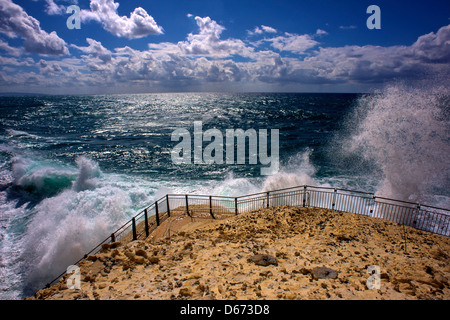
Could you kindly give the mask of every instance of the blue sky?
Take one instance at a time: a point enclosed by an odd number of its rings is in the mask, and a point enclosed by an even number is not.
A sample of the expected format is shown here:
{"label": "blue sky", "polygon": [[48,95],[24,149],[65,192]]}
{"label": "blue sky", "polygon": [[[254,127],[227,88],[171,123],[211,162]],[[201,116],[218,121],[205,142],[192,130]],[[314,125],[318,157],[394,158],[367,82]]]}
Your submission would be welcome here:
{"label": "blue sky", "polygon": [[[188,91],[278,91],[301,92],[362,92],[373,91],[392,81],[419,82],[438,78],[448,82],[450,71],[450,6],[444,1],[431,0],[427,1],[308,1],[199,0],[195,1],[83,0],[0,0],[0,92],[34,92],[56,94],[86,94]],[[370,15],[365,11],[373,3],[381,9],[381,29],[367,29],[366,22]],[[68,29],[66,23],[70,15],[66,13],[67,7],[74,4],[80,8],[81,29]]]}

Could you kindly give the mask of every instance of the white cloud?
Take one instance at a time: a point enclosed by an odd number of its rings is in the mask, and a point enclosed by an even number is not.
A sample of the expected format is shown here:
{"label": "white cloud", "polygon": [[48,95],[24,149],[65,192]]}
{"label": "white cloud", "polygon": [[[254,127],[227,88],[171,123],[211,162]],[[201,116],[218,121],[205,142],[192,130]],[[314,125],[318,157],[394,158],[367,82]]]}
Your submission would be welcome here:
{"label": "white cloud", "polygon": [[19,6],[15,4],[10,0],[2,0],[0,3],[0,32],[11,38],[20,37],[24,40],[24,47],[26,52],[37,53],[43,55],[63,55],[68,54],[68,50],[65,41],[59,37],[55,31],[48,33],[40,28],[40,24],[38,20],[30,16]]}
{"label": "white cloud", "polygon": [[20,66],[28,66],[26,67],[32,66],[35,64],[34,60],[31,58],[30,57],[25,59],[18,58],[2,57],[0,55],[0,65]]}
{"label": "white cloud", "polygon": [[276,33],[277,31],[276,29],[269,26],[261,25],[262,30],[267,33]]}
{"label": "white cloud", "polygon": [[250,36],[263,34],[264,33],[277,33],[277,31],[276,29],[269,26],[262,25],[260,26],[261,27],[257,26],[252,30],[247,30],[247,32]]}
{"label": "white cloud", "polygon": [[258,26],[256,27],[252,30],[247,30],[247,33],[252,36],[252,35],[261,34],[263,33],[263,30],[259,27]]}
{"label": "white cloud", "polygon": [[114,0],[91,0],[90,5],[90,10],[81,10],[81,17],[84,22],[93,20],[101,23],[104,29],[116,36],[131,39],[141,38],[150,35],[163,34],[163,28],[157,24],[153,17],[148,14],[143,8],[139,7],[134,9],[134,11],[130,13],[130,17],[123,16],[119,16],[118,11],[119,3],[114,2]]}
{"label": "white cloud", "polygon": [[47,14],[52,15],[61,15],[66,13],[66,8],[64,5],[60,5],[55,3],[54,0],[45,0],[47,5],[45,10]]}
{"label": "white cloud", "polygon": [[62,72],[63,71],[59,64],[56,62],[52,61],[48,61],[41,59],[38,64],[40,71],[41,74],[48,76],[54,75]]}
{"label": "white cloud", "polygon": [[191,33],[187,36],[187,41],[178,42],[178,46],[183,54],[188,55],[208,56],[219,57],[228,57],[233,55],[250,56],[254,49],[245,44],[242,40],[234,39],[221,40],[220,37],[221,33],[225,30],[225,28],[209,17],[203,17],[196,16],[195,19],[199,29],[199,33],[195,34]]}
{"label": "white cloud", "polygon": [[103,63],[106,63],[112,60],[112,53],[101,44],[102,43],[93,39],[87,38],[86,40],[89,45],[90,46],[85,47],[81,47],[74,45],[71,46],[85,53],[88,53],[91,57],[100,59]]}
{"label": "white cloud", "polygon": [[[250,85],[252,89],[265,88],[273,89],[298,88],[307,85],[359,85],[376,86],[384,81],[398,78],[415,80],[426,74],[442,72],[450,73],[450,25],[441,28],[437,31],[418,37],[417,41],[409,46],[368,46],[319,47],[318,37],[328,34],[320,28],[312,35],[274,32],[262,25],[251,31],[263,35],[258,43],[232,38],[224,38],[224,27],[209,17],[196,17],[192,20],[197,23],[198,31],[187,34],[185,41],[173,42],[149,43],[146,50],[136,50],[131,45],[119,48],[107,48],[98,40],[86,38],[86,46],[70,45],[75,53],[78,49],[81,56],[69,56],[52,60],[45,57],[36,63],[32,58],[23,59],[20,54],[24,49],[11,47],[7,41],[0,40],[0,50],[9,54],[0,58],[0,84],[4,87],[10,84],[37,86],[41,83],[48,87],[73,87],[74,82],[90,91],[96,88],[114,87],[124,90],[138,87],[159,90],[191,88],[237,88],[244,91]],[[0,0],[0,6],[8,5],[18,12],[13,15],[11,9],[0,11],[0,32],[10,37],[23,37],[26,43],[31,38],[51,36],[39,28],[39,22],[19,9],[8,0]],[[35,72],[23,72],[23,66],[35,67]],[[13,22],[6,20],[8,16],[18,18]],[[13,70],[19,70],[17,77],[13,77]],[[236,55],[246,59],[236,59]],[[37,35],[31,36],[34,31]]]}
{"label": "white cloud", "polygon": [[450,62],[450,25],[448,25],[439,29],[437,33],[432,32],[423,36],[419,37],[417,41],[412,45],[412,49],[415,55],[428,62]]}
{"label": "white cloud", "polygon": [[0,39],[0,49],[10,55],[16,56],[20,56],[22,54],[22,50],[20,48],[12,47],[6,42]]}
{"label": "white cloud", "polygon": [[288,33],[285,33],[285,35],[276,37],[275,38],[265,39],[265,41],[270,42],[273,47],[281,51],[289,51],[294,53],[301,54],[310,49],[320,44],[317,41],[313,40],[311,36],[306,34],[304,35],[300,35]]}

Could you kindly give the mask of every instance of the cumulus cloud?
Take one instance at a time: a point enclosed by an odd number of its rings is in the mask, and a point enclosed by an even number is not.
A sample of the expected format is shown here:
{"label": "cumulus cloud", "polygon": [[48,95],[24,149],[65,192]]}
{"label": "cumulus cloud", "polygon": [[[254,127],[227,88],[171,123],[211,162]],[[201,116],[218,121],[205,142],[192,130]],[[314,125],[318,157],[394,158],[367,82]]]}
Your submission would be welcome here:
{"label": "cumulus cloud", "polygon": [[6,57],[1,57],[0,55],[0,65],[20,66],[25,66],[29,67],[30,66],[34,66],[35,61],[31,58],[30,57],[25,59],[16,58]]}
{"label": "cumulus cloud", "polygon": [[45,0],[46,4],[46,8],[45,10],[47,14],[52,15],[62,15],[66,13],[66,7],[63,5],[57,4],[53,1],[55,0]]}
{"label": "cumulus cloud", "polygon": [[320,48],[316,54],[305,59],[302,64],[313,67],[319,72],[318,74],[334,81],[355,81],[361,83],[372,83],[381,82],[398,78],[416,80],[433,73],[440,72],[449,72],[450,67],[448,63],[450,60],[449,50],[450,36],[450,25],[440,29],[436,34],[432,33],[418,38],[416,42],[410,46],[391,46],[387,47],[366,45],[367,46],[351,46]]}
{"label": "cumulus cloud", "polygon": [[276,29],[269,26],[261,25],[261,27],[264,32],[271,33],[276,33],[277,31]]}
{"label": "cumulus cloud", "polygon": [[225,28],[209,17],[203,17],[196,16],[195,19],[200,32],[195,34],[191,33],[187,36],[187,41],[178,42],[178,46],[183,54],[190,55],[212,56],[217,57],[227,57],[233,55],[250,56],[254,49],[245,44],[242,40],[234,39],[221,40],[220,37],[221,33],[225,30]]}
{"label": "cumulus cloud", "polygon": [[163,28],[157,24],[153,17],[148,14],[144,9],[140,7],[136,8],[131,12],[129,17],[123,16],[119,16],[118,11],[119,3],[114,2],[114,0],[90,0],[90,10],[81,10],[81,18],[83,22],[92,21],[96,21],[102,24],[103,28],[117,37],[124,37],[128,39],[132,39],[141,38],[150,35],[163,34]]}
{"label": "cumulus cloud", "polygon": [[263,32],[263,30],[258,26],[257,26],[252,30],[247,30],[247,33],[252,36],[253,35],[262,34]]}
{"label": "cumulus cloud", "polygon": [[450,25],[448,25],[439,29],[437,33],[432,32],[423,36],[419,37],[417,41],[412,45],[412,50],[415,56],[419,57],[427,62],[437,62],[446,63],[450,62]]}
{"label": "cumulus cloud", "polygon": [[310,36],[306,34],[302,35],[293,34],[285,32],[285,35],[272,38],[268,39],[265,39],[265,41],[270,42],[273,47],[281,51],[289,51],[294,53],[301,54],[310,49],[320,44]]}
{"label": "cumulus cloud", "polygon": [[[247,39],[225,38],[225,27],[209,17],[190,16],[197,26],[197,31],[187,34],[183,41],[171,42],[149,43],[146,49],[135,49],[131,45],[118,48],[109,48],[96,39],[87,38],[85,46],[71,45],[72,51],[80,54],[52,60],[45,57],[38,62],[22,59],[19,49],[11,47],[7,42],[0,39],[0,50],[8,55],[0,57],[2,86],[6,86],[8,82],[33,85],[44,83],[48,86],[71,86],[75,83],[86,88],[111,87],[121,88],[134,87],[162,90],[217,88],[246,88],[297,89],[305,85],[357,85],[365,85],[371,87],[396,78],[417,80],[422,76],[436,72],[450,72],[450,25],[420,37],[410,45],[384,47],[367,45],[361,46],[326,47],[318,41],[327,32],[318,28],[314,34],[283,33],[271,27],[257,26],[252,32],[263,35],[258,42],[252,42]],[[16,6],[12,6],[21,13],[8,16],[21,17],[12,22],[5,19],[8,10],[0,10],[0,32],[10,37],[32,38],[28,33],[19,28],[21,21],[27,21],[32,28],[40,25]],[[113,8],[107,6],[103,14],[110,12],[117,14],[117,5],[111,1],[103,1],[103,5],[114,4]],[[23,66],[34,66],[36,72],[23,72]],[[21,70],[20,76],[12,77],[13,70]],[[0,0],[0,5],[11,4],[11,0]],[[90,10],[91,14],[95,12],[99,22],[103,23],[98,12]],[[125,37],[125,29],[116,32]],[[30,28],[38,34],[40,29]]]}
{"label": "cumulus cloud", "polygon": [[97,58],[103,62],[104,63],[111,61],[112,57],[112,52],[104,47],[100,42],[90,38],[86,38],[86,42],[90,45],[86,47],[75,46],[77,45],[73,45],[71,46],[81,51],[90,55],[90,57]]}
{"label": "cumulus cloud", "polygon": [[40,71],[41,74],[48,76],[60,73],[63,71],[59,64],[56,62],[48,61],[41,59],[38,64]]}
{"label": "cumulus cloud", "polygon": [[268,26],[263,25],[259,26],[261,27],[257,26],[252,30],[247,30],[247,33],[252,36],[255,35],[259,35],[265,33],[277,33],[277,31],[275,28]]}
{"label": "cumulus cloud", "polygon": [[40,23],[34,17],[30,16],[19,6],[15,4],[10,0],[2,0],[0,3],[0,32],[11,38],[20,37],[24,40],[24,48],[26,52],[33,53],[37,53],[43,55],[63,55],[68,54],[68,49],[64,40],[59,37],[55,31],[48,33],[40,28]]}
{"label": "cumulus cloud", "polygon": [[20,48],[12,47],[6,42],[0,39],[0,49],[10,55],[16,56],[20,56],[22,52],[22,51]]}

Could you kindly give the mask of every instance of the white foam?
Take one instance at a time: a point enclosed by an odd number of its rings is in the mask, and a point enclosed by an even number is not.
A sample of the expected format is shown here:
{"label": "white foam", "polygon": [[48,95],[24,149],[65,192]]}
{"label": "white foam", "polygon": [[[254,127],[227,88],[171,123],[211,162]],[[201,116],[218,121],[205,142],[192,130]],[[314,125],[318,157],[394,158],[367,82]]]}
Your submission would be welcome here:
{"label": "white foam", "polygon": [[[23,155],[13,157],[10,171],[3,169],[6,173],[2,183],[5,189],[0,192],[0,222],[2,227],[0,231],[1,239],[0,250],[2,257],[0,261],[0,297],[16,299],[28,294],[32,294],[66,269],[68,265],[72,264],[104,239],[120,225],[132,217],[143,207],[155,201],[154,194],[159,184],[139,178],[121,175],[103,174],[96,162],[84,157],[76,158],[77,167],[60,165],[56,162],[32,158]],[[27,190],[34,192],[45,189],[61,182],[61,178],[65,181],[57,187],[57,193],[42,193],[38,200],[30,205]],[[15,191],[18,187],[24,189],[19,192]]]}
{"label": "white foam", "polygon": [[383,177],[377,188],[377,194],[396,199],[420,202],[430,198],[429,196],[447,189],[450,175],[449,157],[450,151],[450,146],[448,142],[450,124],[445,109],[448,113],[448,88],[438,87],[422,89],[397,84],[389,86],[381,92],[361,98],[356,113],[362,116],[354,133],[348,143],[349,147],[348,151],[359,153],[368,160],[373,161],[382,172]]}
{"label": "white foam", "polygon": [[[267,177],[263,184],[262,191],[266,191],[275,190],[304,185],[321,186],[325,186],[325,184],[320,183],[315,177],[316,169],[310,160],[311,150],[308,149],[290,158],[287,166],[283,168],[277,173],[271,176]],[[327,183],[326,186],[330,186]]]}
{"label": "white foam", "polygon": [[73,186],[74,190],[81,191],[95,188],[97,184],[97,179],[101,173],[100,169],[97,163],[85,157],[79,157],[75,160],[78,167],[78,175],[76,180]]}

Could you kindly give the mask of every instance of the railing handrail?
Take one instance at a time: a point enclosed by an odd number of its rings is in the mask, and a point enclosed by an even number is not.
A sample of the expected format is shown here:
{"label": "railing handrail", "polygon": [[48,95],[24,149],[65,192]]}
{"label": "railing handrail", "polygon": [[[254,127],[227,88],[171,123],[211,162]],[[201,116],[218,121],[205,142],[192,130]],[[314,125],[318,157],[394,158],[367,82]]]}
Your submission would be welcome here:
{"label": "railing handrail", "polygon": [[284,188],[280,189],[264,191],[247,195],[237,196],[238,199],[253,196],[267,194],[267,192],[271,193],[272,192],[277,192],[295,189],[305,188],[326,189],[341,191],[351,192],[358,193],[366,194],[370,195],[374,195],[374,193],[355,190],[351,190],[338,188],[330,187],[320,186],[300,185],[302,186],[297,186]]}
{"label": "railing handrail", "polygon": [[[157,207],[164,201],[169,201],[171,197],[179,197],[186,199],[186,210],[188,210],[188,204],[187,202],[189,197],[202,197],[210,199],[215,198],[233,200],[235,208],[235,213],[238,214],[238,204],[250,203],[256,201],[266,201],[265,206],[269,207],[270,193],[276,193],[274,194],[278,199],[287,194],[292,197],[291,191],[301,191],[297,194],[304,196],[306,192],[314,191],[323,192],[319,190],[306,190],[311,189],[322,189],[333,190],[330,193],[361,198],[368,198],[357,195],[351,195],[339,193],[339,191],[363,194],[372,196],[368,199],[373,199],[374,203],[389,204],[384,202],[377,202],[377,199],[392,201],[399,203],[408,204],[409,206],[403,206],[396,204],[393,205],[410,209],[414,209],[409,205],[414,205],[419,210],[424,207],[446,212],[435,212],[435,214],[450,217],[450,209],[436,207],[428,205],[377,196],[373,193],[355,190],[350,190],[330,187],[303,185],[273,190],[266,191],[240,196],[224,196],[188,194],[167,194],[141,210],[134,216],[117,229],[109,236],[86,254],[74,264],[77,264],[95,251],[110,239],[115,239],[116,233],[125,231],[125,227],[131,225],[135,228],[136,219],[140,217],[151,209],[155,208],[156,222],[157,227],[160,223]],[[308,195],[308,205],[306,205],[306,198],[302,199],[304,207],[310,207],[310,195]],[[65,271],[45,286],[47,287],[64,275]],[[333,197],[331,210],[335,208],[335,197]],[[169,204],[167,202],[168,216],[170,216]],[[211,203],[210,201],[210,213],[213,218]],[[132,234],[136,235],[135,229]],[[146,228],[149,226],[146,221]],[[147,235],[149,230],[145,230]]]}

